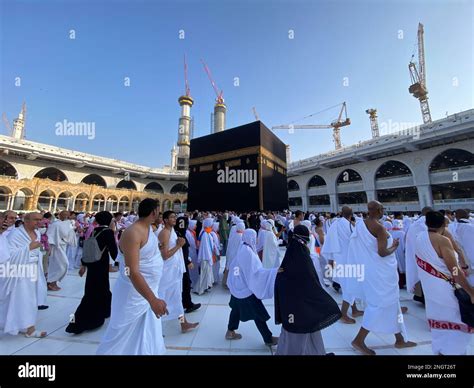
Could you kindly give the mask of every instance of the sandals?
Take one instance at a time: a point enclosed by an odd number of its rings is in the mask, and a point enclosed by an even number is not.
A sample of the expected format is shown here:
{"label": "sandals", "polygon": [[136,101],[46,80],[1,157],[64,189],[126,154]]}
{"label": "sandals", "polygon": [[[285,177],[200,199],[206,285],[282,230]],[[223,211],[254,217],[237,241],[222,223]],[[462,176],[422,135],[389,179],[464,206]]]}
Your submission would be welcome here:
{"label": "sandals", "polygon": [[42,331],[34,330],[31,334],[25,333],[24,334],[26,338],[43,338],[47,336],[47,332]]}

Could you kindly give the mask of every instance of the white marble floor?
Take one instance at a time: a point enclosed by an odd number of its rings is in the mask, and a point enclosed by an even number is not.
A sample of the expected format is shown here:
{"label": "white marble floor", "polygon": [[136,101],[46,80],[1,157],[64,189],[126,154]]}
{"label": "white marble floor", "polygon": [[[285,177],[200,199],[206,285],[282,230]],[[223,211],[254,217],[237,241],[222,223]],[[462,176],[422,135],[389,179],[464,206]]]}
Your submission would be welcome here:
{"label": "white marble floor", "polygon": [[[239,332],[244,336],[241,340],[229,341],[224,338],[230,310],[228,304],[231,294],[220,285],[216,285],[209,293],[202,296],[193,295],[193,302],[202,304],[201,309],[186,316],[190,322],[200,322],[198,328],[185,334],[180,333],[178,322],[165,322],[163,330],[168,355],[271,355],[275,350],[265,346],[262,339],[253,322],[240,323]],[[37,328],[48,332],[48,337],[41,339],[33,339],[22,336],[0,335],[0,354],[5,355],[94,355],[107,324],[97,330],[76,335],[70,335],[64,331],[70,316],[74,312],[82,297],[85,279],[78,276],[76,270],[70,272],[61,285],[62,291],[48,293],[49,309],[38,312]],[[394,336],[370,333],[366,344],[381,355],[431,355],[431,337],[422,305],[413,301],[405,291],[401,291],[402,305],[408,307],[408,312],[405,316],[409,339],[418,343],[417,347],[406,349],[397,349],[393,348]],[[333,352],[337,355],[357,355],[350,344],[360,326],[361,318],[357,318],[356,325],[337,323],[322,331],[327,352]],[[274,324],[273,317],[274,309],[272,300],[263,301],[272,319],[267,322],[275,337],[279,335],[281,327]],[[341,296],[335,293],[331,287],[330,292],[337,301],[341,304]],[[468,354],[474,355],[474,343],[471,343]],[[111,285],[113,285],[117,274],[111,274]]]}

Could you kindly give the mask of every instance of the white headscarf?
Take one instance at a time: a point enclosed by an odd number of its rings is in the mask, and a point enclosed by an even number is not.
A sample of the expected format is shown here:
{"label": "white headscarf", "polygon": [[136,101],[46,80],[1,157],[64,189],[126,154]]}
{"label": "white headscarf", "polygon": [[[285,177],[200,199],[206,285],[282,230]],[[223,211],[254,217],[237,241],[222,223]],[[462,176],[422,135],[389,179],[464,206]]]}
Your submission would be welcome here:
{"label": "white headscarf", "polygon": [[275,281],[278,268],[266,269],[262,267],[262,264],[256,252],[256,241],[257,235],[254,229],[246,229],[243,234],[242,238],[242,242],[235,258],[231,264],[227,284],[232,295],[236,298],[242,299],[254,295],[259,299],[267,299],[273,297]]}
{"label": "white headscarf", "polygon": [[271,230],[271,224],[266,220],[265,220],[261,222],[260,227],[260,228],[257,235],[256,246],[257,252],[258,252],[262,251],[264,246],[266,233],[270,230]]}
{"label": "white headscarf", "polygon": [[217,247],[215,246],[215,242],[213,237],[211,233],[206,233],[205,228],[212,227],[213,223],[213,218],[206,218],[203,222],[203,227],[199,236],[200,242],[197,262],[200,263],[204,260],[208,261],[212,264],[213,259],[212,256],[216,251]]}
{"label": "white headscarf", "polygon": [[197,224],[197,220],[189,220],[188,229],[193,230],[195,229]]}
{"label": "white headscarf", "polygon": [[250,229],[245,229],[242,235],[242,240],[241,245],[248,245],[252,250],[255,254],[257,252],[256,247],[257,234],[256,234],[255,230],[248,228]]}
{"label": "white headscarf", "polygon": [[228,269],[231,262],[235,256],[237,252],[242,240],[242,236],[245,230],[245,223],[241,222],[235,226],[235,229],[233,234],[229,236],[226,254],[226,268]]}

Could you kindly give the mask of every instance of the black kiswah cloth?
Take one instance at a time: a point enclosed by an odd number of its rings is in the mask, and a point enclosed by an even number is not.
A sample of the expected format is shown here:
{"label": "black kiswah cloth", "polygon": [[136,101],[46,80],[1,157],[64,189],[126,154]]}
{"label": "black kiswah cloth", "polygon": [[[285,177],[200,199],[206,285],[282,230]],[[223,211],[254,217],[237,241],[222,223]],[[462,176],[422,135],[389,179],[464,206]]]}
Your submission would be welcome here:
{"label": "black kiswah cloth", "polygon": [[275,302],[275,324],[282,324],[285,330],[292,333],[312,333],[323,329],[333,324],[341,318],[341,312],[336,302],[321,286],[306,244],[309,240],[309,231],[305,226],[299,225],[294,228],[294,232],[281,265],[283,272],[279,272],[276,277],[274,298]]}

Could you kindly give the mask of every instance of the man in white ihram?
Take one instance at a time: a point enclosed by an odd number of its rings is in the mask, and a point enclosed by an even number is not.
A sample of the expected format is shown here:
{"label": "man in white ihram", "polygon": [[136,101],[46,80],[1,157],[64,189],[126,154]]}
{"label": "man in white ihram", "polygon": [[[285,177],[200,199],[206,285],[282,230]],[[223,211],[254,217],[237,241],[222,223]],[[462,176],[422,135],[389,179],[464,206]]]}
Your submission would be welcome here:
{"label": "man in white ihram", "polygon": [[48,281],[48,290],[53,291],[57,291],[61,289],[57,284],[57,282],[62,280],[67,274],[69,261],[67,255],[67,245],[74,245],[76,238],[74,230],[69,219],[69,211],[61,211],[59,214],[59,219],[51,224],[48,228],[47,232],[48,240],[51,250],[49,259],[47,283]]}
{"label": "man in white ihram", "polygon": [[[337,268],[341,268],[345,269],[348,264],[347,258],[349,242],[354,226],[351,221],[353,213],[351,208],[347,206],[343,206],[341,210],[342,214],[342,218],[337,218],[328,229],[322,249],[321,254],[329,261],[329,265],[333,267],[338,273]],[[342,323],[349,324],[355,324],[356,320],[348,316],[348,308],[352,305],[352,317],[362,316],[363,312],[358,310],[355,301],[355,295],[349,292],[347,285],[348,279],[344,276],[346,271],[340,271],[343,273],[342,277],[333,276],[333,281],[337,281],[341,285],[343,300],[341,310],[342,315],[340,319]]]}
{"label": "man in white ihram", "polygon": [[[365,340],[370,331],[395,335],[395,348],[414,347],[416,343],[406,340],[406,333],[399,296],[397,261],[394,253],[398,246],[398,240],[393,240],[379,220],[383,215],[383,205],[377,201],[370,201],[368,205],[368,215],[367,219],[357,222],[349,243],[348,254],[348,263],[354,262],[364,268],[365,276],[363,281],[359,282],[360,295],[355,294],[366,302],[366,306],[361,327],[357,335],[351,343],[355,349],[366,355],[375,355],[375,351],[367,347]],[[349,290],[353,291],[352,284],[358,281],[349,277]]]}
{"label": "man in white ihram", "polygon": [[183,237],[178,238],[174,228],[176,221],[176,214],[171,211],[166,211],[163,215],[163,221],[165,226],[158,236],[161,255],[164,261],[162,278],[159,287],[159,293],[166,302],[169,313],[163,320],[178,319],[181,325],[181,331],[184,333],[198,326],[198,323],[190,323],[186,320],[182,303],[183,275],[186,271],[182,249],[186,241]]}
{"label": "man in white ihram", "polygon": [[43,276],[41,263],[42,259],[40,249],[42,245],[39,241],[39,234],[36,229],[43,216],[38,213],[30,213],[25,216],[23,225],[15,229],[5,238],[2,232],[3,219],[0,215],[0,266],[16,269],[17,274],[6,272],[12,276],[0,277],[0,330],[12,335],[17,335],[20,331],[27,337],[41,338],[46,336],[47,332],[37,331],[35,327],[38,310],[38,276]]}
{"label": "man in white ihram", "polygon": [[158,201],[148,198],[140,202],[138,210],[139,219],[125,230],[120,240],[119,253],[120,272],[112,292],[112,307],[111,318],[97,351],[101,355],[157,355],[164,354],[166,350],[163,339],[161,317],[167,313],[166,302],[159,297],[158,291],[163,269],[163,262],[158,247],[158,240],[154,233],[151,224],[155,222],[158,214]]}

